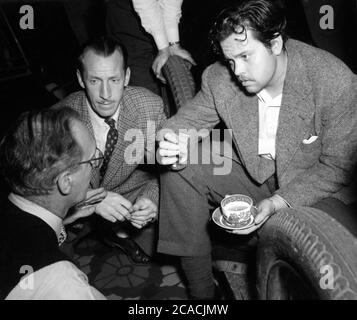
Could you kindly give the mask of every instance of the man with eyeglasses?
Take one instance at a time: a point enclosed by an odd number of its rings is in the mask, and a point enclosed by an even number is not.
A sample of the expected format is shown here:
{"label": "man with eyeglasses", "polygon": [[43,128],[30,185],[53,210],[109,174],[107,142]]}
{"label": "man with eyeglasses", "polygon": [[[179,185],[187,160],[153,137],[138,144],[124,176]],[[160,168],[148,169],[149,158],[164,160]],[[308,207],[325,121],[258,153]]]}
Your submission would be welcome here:
{"label": "man with eyeglasses", "polygon": [[[91,186],[95,188],[101,186],[108,190],[106,198],[95,206],[97,215],[92,216],[92,225],[109,246],[118,248],[126,253],[132,262],[142,264],[148,263],[155,250],[155,224],[149,224],[156,219],[159,194],[158,179],[155,173],[155,166],[145,161],[144,148],[139,148],[150,144],[150,138],[149,129],[152,123],[158,129],[165,118],[162,99],[145,88],[128,86],[130,75],[130,69],[127,65],[127,60],[125,48],[110,37],[101,37],[86,44],[78,60],[78,68],[77,73],[79,84],[84,90],[72,94],[59,103],[55,107],[67,106],[77,111],[95,139],[97,147],[101,150],[104,156],[100,169],[95,171],[91,180]],[[136,151],[141,154],[135,162],[128,158],[128,151],[133,145],[138,147]],[[155,130],[150,136],[153,144],[155,140]],[[133,132],[138,134],[135,139],[129,134]]]}
{"label": "man with eyeglasses", "polygon": [[[75,111],[67,108],[57,110],[51,109],[33,113],[29,112],[22,114],[13,127],[2,140],[0,146],[0,161],[1,173],[9,185],[11,191],[7,200],[2,203],[0,230],[0,299],[43,300],[81,299],[89,300],[106,299],[103,295],[90,285],[85,274],[81,271],[59,250],[59,246],[65,239],[64,224],[72,222],[78,218],[91,215],[96,207],[87,203],[100,201],[107,195],[103,188],[88,190],[93,166],[98,168],[103,158],[96,148],[95,142]],[[66,219],[67,213],[71,210],[72,214]]]}

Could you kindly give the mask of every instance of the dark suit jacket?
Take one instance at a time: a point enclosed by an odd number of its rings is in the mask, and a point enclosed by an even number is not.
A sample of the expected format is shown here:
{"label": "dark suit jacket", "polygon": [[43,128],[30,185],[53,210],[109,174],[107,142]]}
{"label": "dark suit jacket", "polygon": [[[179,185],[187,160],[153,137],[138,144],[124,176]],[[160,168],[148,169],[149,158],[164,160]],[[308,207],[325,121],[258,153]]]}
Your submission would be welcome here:
{"label": "dark suit jacket", "polygon": [[[288,67],[284,85],[276,142],[276,161],[275,168],[268,167],[265,160],[258,156],[258,97],[245,94],[232,79],[226,67],[217,62],[205,70],[202,79],[202,88],[195,98],[184,107],[173,117],[168,120],[163,126],[174,130],[194,128],[212,128],[222,119],[233,134],[233,142],[242,163],[252,178],[259,183],[263,183],[276,170],[279,188],[276,192],[289,202],[292,206],[312,204],[323,198],[333,196],[348,204],[355,199],[348,193],[357,147],[357,85],[356,76],[339,59],[324,51],[295,40],[287,40]],[[318,136],[317,140],[310,144],[304,144],[303,140],[311,136]]]}
{"label": "dark suit jacket", "polygon": [[[147,154],[150,163],[154,162],[154,158],[155,150],[153,149],[155,140],[155,132],[166,118],[164,111],[162,99],[148,90],[140,87],[126,87],[120,105],[119,117],[117,122],[118,136],[118,141],[110,159],[105,175],[101,184],[106,190],[116,192],[120,194],[131,201],[135,201],[137,197],[144,196],[152,200],[157,204],[159,195],[158,180],[157,176],[154,174],[155,168],[153,164],[144,165],[144,147],[151,149],[151,153]],[[89,115],[88,108],[84,91],[80,91],[72,94],[67,97],[54,106],[55,108],[66,106],[75,110],[80,114],[82,119],[94,137],[93,129]],[[91,181],[92,188],[99,188],[99,170],[93,174]]]}
{"label": "dark suit jacket", "polygon": [[52,228],[39,218],[23,211],[6,199],[1,205],[0,220],[1,220],[0,227],[0,299],[4,299],[25,274],[19,272],[29,272],[21,269],[22,266],[31,266],[34,272],[54,263],[59,261],[70,260],[59,250],[57,237]]}

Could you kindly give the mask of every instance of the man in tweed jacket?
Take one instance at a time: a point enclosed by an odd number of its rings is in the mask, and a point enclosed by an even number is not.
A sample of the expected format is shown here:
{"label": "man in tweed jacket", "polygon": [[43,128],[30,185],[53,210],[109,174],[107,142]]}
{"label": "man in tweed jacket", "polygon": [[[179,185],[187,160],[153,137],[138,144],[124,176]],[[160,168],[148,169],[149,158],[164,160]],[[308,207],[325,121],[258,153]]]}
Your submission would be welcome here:
{"label": "man in tweed jacket", "polygon": [[[145,88],[127,86],[130,76],[130,70],[127,66],[125,49],[109,37],[102,37],[89,43],[84,49],[79,59],[79,69],[77,73],[79,82],[84,91],[74,92],[54,107],[67,106],[77,111],[95,139],[98,147],[104,154],[107,136],[110,127],[104,120],[108,118],[114,118],[118,134],[118,139],[111,156],[104,175],[100,176],[100,171],[93,172],[91,183],[92,188],[104,187],[108,192],[107,196],[96,208],[96,213],[111,222],[127,222],[119,225],[130,225],[126,233],[130,232],[133,238],[147,254],[151,255],[154,250],[154,234],[152,226],[142,228],[156,219],[159,195],[158,178],[155,174],[154,161],[148,161],[149,155],[154,154],[155,132],[165,118],[162,99]],[[148,262],[148,257],[133,242],[128,239],[113,237],[107,234],[108,241],[115,246],[116,242],[119,247],[126,251],[135,262]],[[103,218],[96,222],[105,225]],[[146,149],[152,152],[147,154]],[[109,233],[108,227],[105,232]]]}
{"label": "man in tweed jacket", "polygon": [[[191,295],[201,299],[212,298],[214,294],[211,265],[211,247],[208,229],[209,211],[218,207],[223,197],[228,194],[242,193],[252,197],[258,208],[258,213],[252,226],[247,229],[233,231],[243,236],[237,237],[237,242],[243,243],[245,252],[255,248],[258,230],[274,212],[288,207],[313,206],[323,210],[334,217],[356,234],[357,230],[356,218],[350,205],[355,199],[350,188],[357,147],[357,87],[356,76],[337,58],[326,52],[292,39],[285,41],[284,29],[285,19],[279,9],[270,2],[262,0],[253,0],[225,11],[217,18],[212,31],[212,38],[216,48],[221,55],[222,61],[207,68],[202,76],[202,87],[196,97],[165,123],[159,149],[163,164],[171,165],[177,161],[177,155],[183,162],[188,158],[186,139],[181,139],[177,134],[182,129],[212,129],[221,119],[232,130],[233,160],[230,174],[217,176],[212,173],[213,164],[195,164],[191,162],[181,171],[168,171],[162,175],[161,212],[160,221],[158,251],[181,257],[182,266],[187,278]],[[242,250],[242,262],[248,261]],[[219,151],[228,155],[227,149]]]}

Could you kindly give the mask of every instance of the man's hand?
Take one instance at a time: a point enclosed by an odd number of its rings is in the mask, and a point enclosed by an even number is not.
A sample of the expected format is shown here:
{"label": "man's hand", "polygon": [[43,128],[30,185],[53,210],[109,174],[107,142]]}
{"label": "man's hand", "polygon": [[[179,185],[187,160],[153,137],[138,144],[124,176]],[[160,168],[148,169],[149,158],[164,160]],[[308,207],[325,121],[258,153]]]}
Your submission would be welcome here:
{"label": "man's hand", "polygon": [[132,206],[131,202],[126,199],[118,193],[107,191],[107,195],[103,201],[96,205],[96,213],[108,220],[112,222],[130,220],[130,213],[129,211]]}
{"label": "man's hand", "polygon": [[246,229],[240,230],[236,230],[228,231],[235,234],[243,235],[247,235],[255,231],[260,228],[271,215],[275,212],[275,208],[272,201],[271,201],[267,199],[263,199],[257,206],[258,212],[256,216],[254,221],[254,225]]}
{"label": "man's hand", "polygon": [[192,65],[196,65],[196,64],[191,55],[188,51],[182,48],[179,44],[175,44],[175,45],[170,46],[162,49],[158,51],[158,54],[155,59],[152,65],[153,72],[155,73],[156,77],[162,81],[164,83],[166,83],[166,81],[162,74],[162,68],[166,63],[170,55],[175,55],[179,56],[185,60],[190,62]]}
{"label": "man's hand", "polygon": [[169,47],[166,47],[158,51],[158,54],[155,59],[152,65],[152,69],[157,78],[161,80],[164,83],[166,83],[166,81],[162,74],[161,70],[167,61],[170,55]]}
{"label": "man's hand", "polygon": [[92,189],[88,190],[86,197],[83,201],[77,204],[73,209],[74,213],[64,219],[63,223],[64,225],[72,223],[77,220],[77,219],[86,217],[94,213],[96,208],[96,204],[103,200],[106,197],[107,193],[104,189],[105,188],[99,188],[97,189]]}
{"label": "man's hand", "polygon": [[174,165],[178,162],[179,164],[183,163],[187,160],[188,150],[188,136],[182,133],[178,136],[173,133],[167,132],[164,136],[162,141],[159,142],[158,155],[158,162],[163,165]]}
{"label": "man's hand", "polygon": [[157,216],[157,205],[151,200],[147,198],[142,197],[137,199],[131,210],[131,217],[130,221],[132,225],[139,229],[143,227],[148,223],[154,220]]}
{"label": "man's hand", "polygon": [[185,60],[189,61],[192,65],[196,65],[196,63],[189,52],[181,47],[178,43],[177,45],[169,46],[170,55],[175,55],[179,56]]}
{"label": "man's hand", "polygon": [[235,234],[244,235],[250,234],[258,229],[265,223],[267,219],[277,211],[284,208],[288,208],[288,205],[281,196],[276,194],[271,197],[263,200],[259,203],[257,205],[258,212],[255,218],[254,223],[251,227],[247,229],[228,231]]}

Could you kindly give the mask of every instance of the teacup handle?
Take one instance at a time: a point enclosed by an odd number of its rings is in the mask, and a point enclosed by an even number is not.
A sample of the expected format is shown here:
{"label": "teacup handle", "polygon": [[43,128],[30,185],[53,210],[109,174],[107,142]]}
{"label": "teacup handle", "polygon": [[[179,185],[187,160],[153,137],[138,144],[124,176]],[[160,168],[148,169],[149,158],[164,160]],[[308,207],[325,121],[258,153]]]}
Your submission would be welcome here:
{"label": "teacup handle", "polygon": [[231,196],[232,195],[227,195],[229,194],[225,195],[224,199]]}

